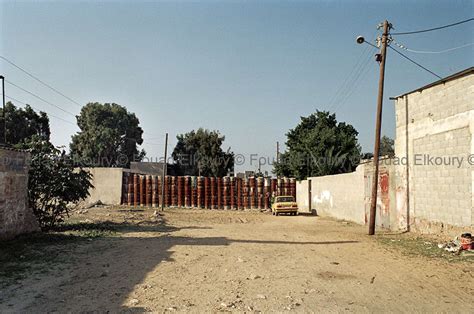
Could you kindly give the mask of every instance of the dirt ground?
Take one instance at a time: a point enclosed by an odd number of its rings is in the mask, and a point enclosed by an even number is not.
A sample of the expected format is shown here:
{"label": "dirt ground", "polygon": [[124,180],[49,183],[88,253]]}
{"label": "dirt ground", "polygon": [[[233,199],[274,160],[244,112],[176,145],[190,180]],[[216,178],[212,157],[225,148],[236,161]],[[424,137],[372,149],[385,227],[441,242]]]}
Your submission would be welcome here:
{"label": "dirt ground", "polygon": [[474,301],[474,270],[470,262],[451,262],[441,259],[432,259],[422,256],[408,256],[366,235],[366,227],[314,216],[272,216],[268,213],[252,212],[170,209],[156,216],[153,209],[132,211],[123,209],[95,208],[73,215],[70,220],[88,225],[105,221],[116,230],[74,245],[55,244],[55,254],[70,257],[61,262],[39,265],[25,277],[7,285],[0,294],[0,312],[165,312],[169,311],[192,312],[211,312],[230,311],[241,312],[268,311],[329,312],[472,312]]}

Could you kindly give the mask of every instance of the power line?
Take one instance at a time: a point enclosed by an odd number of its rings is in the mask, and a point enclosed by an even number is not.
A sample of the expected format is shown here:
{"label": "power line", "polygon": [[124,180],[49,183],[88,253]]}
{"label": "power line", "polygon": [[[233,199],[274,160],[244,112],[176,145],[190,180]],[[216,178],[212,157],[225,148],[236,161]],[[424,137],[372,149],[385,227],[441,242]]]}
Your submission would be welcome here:
{"label": "power line", "polygon": [[76,105],[80,107],[82,107],[82,105],[73,99],[69,97],[43,81],[29,72],[23,68],[14,63],[5,57],[0,55],[0,58],[4,60],[6,62],[15,67],[26,74],[40,83],[45,86],[67,99]]}
{"label": "power line", "polygon": [[440,51],[426,51],[414,50],[410,49],[403,45],[393,40],[392,41],[396,46],[409,52],[415,53],[426,54],[439,54],[448,52],[471,46],[474,45],[474,42],[472,43],[465,44],[460,46],[442,50]]}
{"label": "power line", "polygon": [[373,49],[369,49],[368,52],[369,52],[365,60],[365,62],[361,63],[361,64],[352,81],[350,87],[347,88],[347,92],[340,98],[338,103],[334,105],[334,111],[344,105],[360,84],[361,80],[361,78],[365,77],[366,74],[370,68],[368,66],[373,57],[372,52],[373,54]]}
{"label": "power line", "polygon": [[21,104],[25,106],[27,105],[36,110],[40,112],[45,112],[47,115],[63,121],[64,122],[71,124],[75,126],[77,126],[76,124],[72,122],[44,111],[45,110],[42,110],[24,102],[14,98],[7,95],[5,95],[5,97],[11,100]]}
{"label": "power line", "polygon": [[[335,94],[331,99],[330,104],[328,110],[335,110],[340,104],[346,100],[348,95],[352,93],[356,85],[358,85],[358,81],[361,75],[366,69],[368,62],[372,59],[372,55],[373,49],[367,47],[361,54],[356,64],[352,69],[352,71],[348,74],[343,82],[338,89]],[[371,40],[375,37],[376,31]]]}
{"label": "power line", "polygon": [[442,79],[443,78],[432,71],[423,66],[410,58],[402,53],[396,49],[389,45],[388,47],[390,48],[397,53],[408,60],[416,65],[421,68],[435,76],[440,79]]}
{"label": "power line", "polygon": [[354,74],[363,62],[364,58],[369,48],[367,46],[366,49],[362,51],[356,63],[352,68],[349,74],[345,75],[345,79],[344,79],[342,84],[339,87],[336,92],[331,98],[329,103],[331,107],[335,105],[336,101],[339,97],[340,98],[342,93],[347,89],[345,88],[349,83]]}
{"label": "power line", "polygon": [[368,67],[370,61],[372,60],[372,55],[366,62],[363,67],[363,72],[362,70],[354,83],[352,88],[341,101],[341,102],[334,107],[334,110],[338,109],[339,107],[344,106],[346,102],[353,94],[356,91],[362,80],[367,74],[370,68],[369,65]]}
{"label": "power line", "polygon": [[368,59],[371,59],[371,52],[368,46],[364,53],[364,55],[360,59],[358,63],[353,69],[354,70],[347,77],[347,78],[342,85],[339,92],[334,99],[332,106],[335,107],[341,101],[342,101],[352,88],[357,81]]}
{"label": "power line", "polygon": [[474,21],[474,18],[470,18],[465,20],[450,24],[438,27],[422,30],[413,31],[407,32],[391,33],[391,35],[405,35],[421,33],[433,31],[442,29],[458,25],[472,21]]}
{"label": "power line", "polygon": [[72,113],[50,102],[31,92],[17,85],[10,81],[5,79],[5,82],[9,83],[10,85],[14,86],[19,89],[25,92],[42,101],[58,109],[75,117],[75,114]]}

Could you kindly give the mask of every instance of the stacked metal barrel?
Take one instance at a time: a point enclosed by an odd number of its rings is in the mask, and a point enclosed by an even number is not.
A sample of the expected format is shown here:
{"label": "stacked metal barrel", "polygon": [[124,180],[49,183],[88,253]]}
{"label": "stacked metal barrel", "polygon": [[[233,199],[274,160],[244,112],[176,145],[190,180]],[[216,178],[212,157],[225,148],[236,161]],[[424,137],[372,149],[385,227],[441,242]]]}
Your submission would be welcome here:
{"label": "stacked metal barrel", "polygon": [[205,177],[183,176],[165,176],[164,181],[161,177],[128,172],[123,174],[122,185],[122,205],[132,206],[159,207],[163,202],[161,195],[162,187],[164,183],[164,206],[171,207],[203,208],[214,209],[269,209],[272,197],[282,195],[290,195],[296,197],[296,180],[292,178],[280,178],[276,179],[259,177],[242,178],[230,177]]}

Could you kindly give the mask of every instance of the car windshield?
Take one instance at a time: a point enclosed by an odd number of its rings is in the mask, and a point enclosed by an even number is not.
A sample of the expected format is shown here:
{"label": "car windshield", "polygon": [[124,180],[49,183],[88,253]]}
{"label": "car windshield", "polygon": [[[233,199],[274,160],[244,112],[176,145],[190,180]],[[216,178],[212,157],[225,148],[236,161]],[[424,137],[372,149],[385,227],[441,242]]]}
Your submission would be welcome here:
{"label": "car windshield", "polygon": [[277,198],[277,202],[292,202],[294,201],[293,197],[289,196],[287,197],[279,197]]}

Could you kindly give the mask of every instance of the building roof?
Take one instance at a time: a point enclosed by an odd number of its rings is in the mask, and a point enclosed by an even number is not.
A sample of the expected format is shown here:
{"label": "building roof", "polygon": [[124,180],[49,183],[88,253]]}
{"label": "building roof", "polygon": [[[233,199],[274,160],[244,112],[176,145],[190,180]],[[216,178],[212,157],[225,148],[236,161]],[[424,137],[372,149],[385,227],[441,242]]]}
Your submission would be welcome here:
{"label": "building roof", "polygon": [[443,84],[449,81],[474,73],[474,67],[471,67],[456,73],[424,86],[419,88],[395,97],[390,97],[390,99],[394,100],[415,92],[420,92],[425,89],[430,88],[437,85]]}
{"label": "building roof", "polygon": [[[142,174],[149,175],[162,175],[163,171],[163,167],[164,163],[162,162],[131,162],[130,165],[130,171]],[[171,164],[167,164],[167,170],[166,174],[169,175],[176,175],[175,166]]]}

